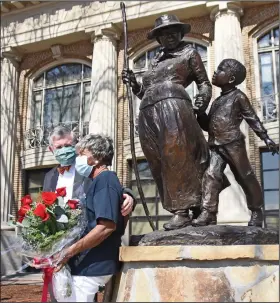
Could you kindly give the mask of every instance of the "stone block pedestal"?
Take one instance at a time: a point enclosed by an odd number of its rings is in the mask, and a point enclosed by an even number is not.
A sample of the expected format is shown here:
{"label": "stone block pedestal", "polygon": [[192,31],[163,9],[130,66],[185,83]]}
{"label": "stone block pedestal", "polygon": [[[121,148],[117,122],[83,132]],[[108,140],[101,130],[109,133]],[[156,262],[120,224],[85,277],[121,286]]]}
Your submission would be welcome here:
{"label": "stone block pedestal", "polygon": [[187,245],[165,246],[146,246],[122,247],[120,253],[120,259],[123,263],[123,268],[116,282],[112,302],[279,302],[279,245],[231,245],[215,246],[205,245],[199,246]]}

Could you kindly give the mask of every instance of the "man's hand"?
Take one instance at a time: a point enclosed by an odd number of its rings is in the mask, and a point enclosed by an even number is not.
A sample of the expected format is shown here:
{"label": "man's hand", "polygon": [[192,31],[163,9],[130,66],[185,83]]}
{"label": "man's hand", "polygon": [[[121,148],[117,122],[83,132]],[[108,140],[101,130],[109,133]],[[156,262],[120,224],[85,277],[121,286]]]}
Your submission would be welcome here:
{"label": "man's hand", "polygon": [[267,136],[264,140],[265,143],[269,149],[272,153],[272,155],[277,154],[279,154],[279,150],[278,147],[273,140],[272,140],[268,137]]}
{"label": "man's hand", "polygon": [[130,195],[126,194],[123,194],[123,198],[125,199],[122,205],[121,210],[122,215],[125,216],[129,215],[132,211],[133,207],[133,199]]}

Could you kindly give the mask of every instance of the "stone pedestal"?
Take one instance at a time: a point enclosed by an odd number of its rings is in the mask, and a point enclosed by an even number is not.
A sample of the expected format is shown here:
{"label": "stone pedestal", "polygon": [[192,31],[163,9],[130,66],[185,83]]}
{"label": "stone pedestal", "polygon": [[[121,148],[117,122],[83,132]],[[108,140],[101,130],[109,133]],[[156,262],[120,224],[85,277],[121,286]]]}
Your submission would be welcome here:
{"label": "stone pedestal", "polygon": [[279,245],[205,246],[182,246],[152,246],[122,247],[120,253],[120,260],[124,263],[121,273],[117,278],[112,302],[279,302]]}

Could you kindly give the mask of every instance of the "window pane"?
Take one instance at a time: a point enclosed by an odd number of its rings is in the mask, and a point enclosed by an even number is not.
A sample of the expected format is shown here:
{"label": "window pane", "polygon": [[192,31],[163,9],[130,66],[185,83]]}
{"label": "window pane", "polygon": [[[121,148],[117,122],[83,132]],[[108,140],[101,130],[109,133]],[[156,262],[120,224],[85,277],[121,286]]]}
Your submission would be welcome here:
{"label": "window pane", "polygon": [[82,121],[85,122],[89,122],[90,118],[90,91],[91,83],[89,82],[85,83],[84,84],[84,89],[83,104]]}
{"label": "window pane", "polygon": [[34,86],[35,88],[39,88],[43,86],[44,75],[41,76],[35,80],[34,81]]}
{"label": "window pane", "polygon": [[[152,175],[147,161],[139,161],[138,164],[137,164],[140,177],[141,180],[146,179],[152,179]],[[132,180],[136,180],[133,168],[132,170]]]}
{"label": "window pane", "polygon": [[159,51],[161,47],[158,47],[152,50],[148,51],[148,66],[150,66],[152,59],[156,56]]}
{"label": "window pane", "polygon": [[27,172],[27,190],[26,194],[30,194],[33,200],[34,198],[34,201],[37,197],[39,192],[42,191],[43,187],[44,178],[46,173],[51,169],[49,168],[45,169],[29,170]]}
{"label": "window pane", "polygon": [[[131,220],[131,231],[132,235],[139,235],[146,234],[152,232],[151,226],[150,226],[149,222],[145,221],[136,221],[136,219],[135,218],[132,222]],[[155,222],[154,223],[155,225]]]}
{"label": "window pane", "polygon": [[271,46],[271,34],[270,32],[266,34],[265,35],[258,39],[258,48],[262,48]]}
{"label": "window pane", "polygon": [[276,84],[278,88],[277,91],[278,89],[278,94],[279,92],[279,88],[280,90],[279,83],[279,51],[277,51],[275,52],[276,60],[276,72],[277,82]]}
{"label": "window pane", "polygon": [[[141,181],[142,188],[145,196],[145,198],[154,198],[156,195],[156,186],[154,181]],[[132,185],[132,190],[134,193],[136,197],[136,198],[140,198],[138,191],[137,185],[135,180],[134,182],[133,180]]]}
{"label": "window pane", "polygon": [[170,212],[169,212],[163,208],[162,204],[159,200],[158,205],[158,215],[170,215]]}
{"label": "window pane", "polygon": [[279,170],[279,155],[275,154],[274,157],[271,152],[262,152],[262,168],[263,170],[270,169],[274,169],[278,168]]}
{"label": "window pane", "polygon": [[73,81],[81,80],[82,70],[82,65],[80,64],[64,64],[66,65],[61,65],[54,68],[50,70],[46,73],[46,86],[62,84],[66,82]]}
{"label": "window pane", "polygon": [[273,78],[273,74],[272,57],[272,53],[270,52],[266,53],[263,53],[259,54],[260,64],[261,81],[261,85],[262,95],[269,95],[274,93]]}
{"label": "window pane", "polygon": [[[138,203],[135,208],[132,214],[133,217],[138,216],[142,216],[146,217],[146,216],[143,206],[141,202],[138,202]],[[147,203],[147,206],[149,210],[151,216],[155,216],[156,214],[156,204],[155,202],[153,203]]]}
{"label": "window pane", "polygon": [[273,31],[274,39],[274,45],[279,45],[279,28],[275,28]]}
{"label": "window pane", "polygon": [[133,65],[134,69],[140,69],[145,68],[146,64],[146,52],[145,54],[138,58],[139,59],[134,60],[134,64]]}
{"label": "window pane", "polygon": [[31,120],[33,117],[33,123],[34,127],[39,126],[41,125],[41,121],[42,101],[42,91],[38,91],[40,92],[35,92],[33,93],[34,109],[34,114],[32,118],[31,116]]}
{"label": "window pane", "polygon": [[280,209],[279,208],[279,191],[264,191],[265,211],[266,210]]}
{"label": "window pane", "polygon": [[88,78],[92,78],[91,77],[92,68],[86,65],[84,65],[84,79]]}
{"label": "window pane", "polygon": [[279,171],[266,171],[268,172],[263,172],[263,183],[264,189],[279,189]]}
{"label": "window pane", "polygon": [[265,220],[267,229],[268,228],[275,228],[279,229],[279,216],[275,215],[275,216],[270,215],[266,215],[266,219]]}
{"label": "window pane", "polygon": [[263,106],[263,116],[265,120],[271,120],[276,119],[277,115],[276,104],[274,97],[265,97],[265,96],[274,94],[273,68],[272,63],[272,53],[270,52],[268,53],[263,53],[259,54],[260,67],[261,87],[261,92],[263,99],[262,98]]}
{"label": "window pane", "polygon": [[203,46],[199,45],[196,44],[196,46],[195,44],[196,48],[202,59],[203,60],[207,59],[207,48]]}
{"label": "window pane", "polygon": [[80,109],[79,111],[80,97],[80,84],[74,84],[76,85],[71,85],[58,88],[50,89],[45,90],[44,115],[44,125],[48,127],[55,125],[61,122],[79,121],[79,115]]}
{"label": "window pane", "polygon": [[[133,103],[134,117],[135,135],[136,136],[138,136],[138,125],[139,109],[141,100],[136,96],[133,93]],[[136,76],[136,80],[140,83],[142,83],[142,77],[143,73],[138,73],[134,76]]]}

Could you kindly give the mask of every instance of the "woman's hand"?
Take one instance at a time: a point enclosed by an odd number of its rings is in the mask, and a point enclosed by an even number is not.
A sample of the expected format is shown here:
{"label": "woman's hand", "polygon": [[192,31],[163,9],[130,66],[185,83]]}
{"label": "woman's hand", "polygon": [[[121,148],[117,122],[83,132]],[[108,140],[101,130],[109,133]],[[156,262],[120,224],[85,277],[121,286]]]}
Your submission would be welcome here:
{"label": "woman's hand", "polygon": [[66,249],[61,252],[62,256],[63,257],[58,256],[57,258],[61,259],[56,266],[54,270],[54,272],[57,272],[61,270],[64,265],[68,262],[70,258],[74,256],[76,254],[75,251],[75,244],[74,244],[67,249]]}
{"label": "woman's hand", "polygon": [[133,204],[133,199],[130,195],[126,194],[123,194],[123,198],[125,199],[122,205],[121,210],[122,216],[126,216],[130,214],[132,212],[133,206],[134,202]]}
{"label": "woman's hand", "polygon": [[133,71],[129,69],[124,69],[122,72],[122,79],[124,84],[128,84],[127,83],[134,89],[132,90],[139,91],[140,89],[140,87],[136,79],[135,75]]}

